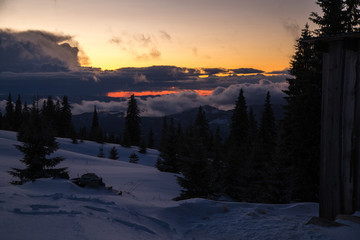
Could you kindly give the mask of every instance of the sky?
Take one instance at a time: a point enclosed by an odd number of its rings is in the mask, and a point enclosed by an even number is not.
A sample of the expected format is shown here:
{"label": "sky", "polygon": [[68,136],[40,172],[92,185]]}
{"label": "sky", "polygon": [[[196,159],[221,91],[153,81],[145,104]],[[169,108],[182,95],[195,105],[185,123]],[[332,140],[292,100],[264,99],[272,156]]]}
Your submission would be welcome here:
{"label": "sky", "polygon": [[317,8],[314,0],[224,0],[220,1],[216,0],[134,0],[130,1],[118,0],[7,0],[1,0],[0,11],[0,28],[9,28],[17,30],[43,30],[51,32],[68,34],[74,37],[89,58],[88,62],[84,61],[83,64],[104,69],[116,69],[122,67],[143,67],[153,65],[173,65],[183,67],[214,67],[233,68],[246,67],[259,68],[266,71],[281,70],[287,68],[289,64],[289,58],[293,53],[294,40],[299,33],[299,29],[305,25],[310,12]]}
{"label": "sky", "polygon": [[[275,95],[285,88],[290,59],[294,52],[295,42],[312,11],[319,11],[314,0],[190,0],[129,0],[0,0],[0,95],[5,96],[10,92],[22,94],[39,94],[125,97],[137,91],[138,96],[149,95],[179,94],[185,92],[196,94],[199,98],[209,96],[221,89],[230,89],[249,88],[248,96],[251,97],[255,88],[251,84],[268,86],[262,90],[272,89],[276,86],[282,88],[274,91]],[[25,86],[19,89],[20,84]]]}

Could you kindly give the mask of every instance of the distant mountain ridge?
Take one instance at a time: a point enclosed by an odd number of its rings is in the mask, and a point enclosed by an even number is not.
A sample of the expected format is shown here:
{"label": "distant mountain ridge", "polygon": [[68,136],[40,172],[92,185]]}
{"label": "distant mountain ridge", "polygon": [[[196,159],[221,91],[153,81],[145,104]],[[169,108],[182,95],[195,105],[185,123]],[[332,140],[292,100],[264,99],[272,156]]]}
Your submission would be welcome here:
{"label": "distant mountain ridge", "polygon": [[[207,119],[209,123],[210,129],[215,130],[219,128],[221,137],[224,139],[228,136],[233,110],[220,110],[214,107],[206,105],[208,106],[203,106],[203,110],[205,111]],[[125,122],[125,112],[98,112],[99,123],[103,130],[108,134],[114,133],[116,137],[123,133]],[[153,130],[155,142],[159,140],[161,136],[161,132],[163,124],[163,117],[141,117],[141,129],[147,140],[147,136],[151,128]],[[166,116],[168,120],[173,117],[174,121],[175,127],[180,123],[183,129],[184,129],[194,123],[199,108],[193,108],[179,113]],[[90,131],[93,113],[85,113],[73,116],[73,121],[74,125],[77,130],[85,126],[88,131]],[[263,109],[263,105],[254,105],[250,106],[254,111],[256,118],[259,124]],[[276,120],[282,119],[283,115],[283,110],[281,105],[273,105],[273,108]]]}

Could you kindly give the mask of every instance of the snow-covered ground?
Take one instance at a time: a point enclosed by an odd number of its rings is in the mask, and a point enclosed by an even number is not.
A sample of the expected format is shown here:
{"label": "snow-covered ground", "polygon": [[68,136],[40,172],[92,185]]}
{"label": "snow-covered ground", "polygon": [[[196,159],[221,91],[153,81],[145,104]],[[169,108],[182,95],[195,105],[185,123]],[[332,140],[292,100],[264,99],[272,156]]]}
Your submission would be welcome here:
{"label": "snow-covered ground", "polygon": [[139,164],[128,163],[129,155],[138,149],[123,148],[112,144],[103,144],[106,158],[113,145],[117,147],[120,156],[119,161],[96,157],[101,145],[93,142],[86,142],[75,145],[68,139],[58,139],[61,148],[55,153],[67,159],[60,166],[68,166],[71,178],[92,172],[103,178],[106,185],[122,191],[123,195],[117,195],[114,191],[87,189],[81,188],[65,180],[42,179],[19,186],[8,184],[13,178],[6,172],[13,167],[25,167],[19,160],[22,156],[13,146],[18,143],[14,132],[0,131],[0,239],[8,240],[17,239],[74,239],[78,240],[89,239],[233,239],[360,239],[360,225],[349,221],[337,220],[347,226],[328,228],[306,224],[311,217],[317,215],[318,203],[300,203],[277,205],[230,202],[195,199],[177,202],[170,200],[179,194],[180,189],[173,174],[159,172],[154,166],[158,155],[157,151],[150,149],[146,155],[137,153],[140,159]]}

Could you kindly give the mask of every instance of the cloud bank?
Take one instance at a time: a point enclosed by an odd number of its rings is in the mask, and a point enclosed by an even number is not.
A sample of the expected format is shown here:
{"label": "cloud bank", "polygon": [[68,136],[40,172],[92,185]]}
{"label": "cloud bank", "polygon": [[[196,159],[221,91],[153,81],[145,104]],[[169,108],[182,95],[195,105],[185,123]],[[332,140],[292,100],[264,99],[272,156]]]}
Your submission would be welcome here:
{"label": "cloud bank", "polygon": [[[263,104],[266,91],[270,91],[273,96],[273,102],[281,102],[283,97],[282,91],[287,87],[285,79],[290,77],[287,70],[275,71],[266,73],[260,69],[248,68],[227,69],[223,68],[191,68],[171,66],[156,66],[137,68],[122,68],[111,71],[102,71],[98,69],[79,66],[85,60],[79,46],[72,36],[41,31],[31,31],[19,32],[8,30],[0,30],[0,100],[6,99],[8,94],[27,96],[37,95],[41,97],[67,95],[74,104],[74,114],[91,111],[96,104],[101,109],[112,111],[124,111],[127,106],[126,98],[112,99],[107,98],[109,92],[158,92],[171,90],[176,93],[160,96],[151,96],[139,98],[139,105],[144,116],[160,116],[177,112],[201,105],[209,105],[223,109],[232,109],[239,91],[242,87],[249,104]],[[156,41],[153,36],[139,34],[130,38],[134,46],[140,46],[148,52],[138,56],[146,58],[158,58],[162,54],[156,50]],[[111,41],[120,46],[129,39],[118,38],[114,37]],[[166,31],[159,32],[161,38],[171,41],[171,37]],[[202,96],[195,91],[200,90],[213,91],[210,95]],[[89,100],[80,102],[84,99]]]}
{"label": "cloud bank", "polygon": [[[268,80],[263,79],[255,83],[234,84],[227,87],[218,87],[213,91],[211,95],[203,96],[200,95],[194,91],[187,91],[166,95],[137,98],[138,105],[142,116],[162,116],[181,112],[191,108],[208,105],[224,110],[229,110],[234,108],[235,102],[238,96],[240,89],[244,89],[244,94],[248,105],[263,105],[267,90],[270,91],[273,104],[282,104],[284,95],[282,91],[288,87],[287,83],[283,82],[274,83]],[[73,105],[73,114],[79,114],[92,111],[95,104],[100,111],[109,112],[107,111],[125,112],[127,108],[127,99],[119,99],[116,101],[82,101]]]}
{"label": "cloud bank", "polygon": [[88,62],[87,57],[79,51],[78,44],[70,35],[58,34],[42,31],[28,31],[18,32],[6,29],[7,30],[0,30],[0,72],[61,72],[72,71],[76,69],[80,66],[80,63]]}

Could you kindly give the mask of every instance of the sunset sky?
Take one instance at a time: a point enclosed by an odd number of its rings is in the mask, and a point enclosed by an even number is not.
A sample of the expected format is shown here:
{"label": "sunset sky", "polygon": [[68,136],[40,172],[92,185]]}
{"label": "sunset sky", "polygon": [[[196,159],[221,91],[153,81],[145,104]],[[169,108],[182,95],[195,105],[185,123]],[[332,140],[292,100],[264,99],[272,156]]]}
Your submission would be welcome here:
{"label": "sunset sky", "polygon": [[15,30],[39,30],[72,35],[88,58],[83,58],[81,64],[106,69],[115,69],[123,67],[141,67],[155,65],[173,65],[183,67],[190,67],[257,68],[265,71],[282,70],[289,67],[289,59],[294,51],[294,41],[300,30],[306,23],[310,12],[318,10],[314,0],[199,0],[126,0],[0,0],[0,29],[9,28]]}
{"label": "sunset sky", "polygon": [[[284,100],[284,90],[288,87],[286,79],[291,77],[288,72],[290,59],[294,53],[296,40],[312,11],[320,12],[314,0],[153,0],[0,0],[0,110],[4,108],[8,94],[27,96],[31,102],[35,94],[45,97],[49,95],[58,96],[67,95],[74,104],[74,113],[92,111],[95,104],[102,111],[121,111],[126,109],[126,97],[133,93],[137,96],[144,115],[157,116],[178,112],[201,105],[208,105],[227,110],[232,109],[241,88],[250,106],[262,104],[267,91],[271,92],[273,103],[282,104]],[[310,24],[311,29],[317,27]]]}

